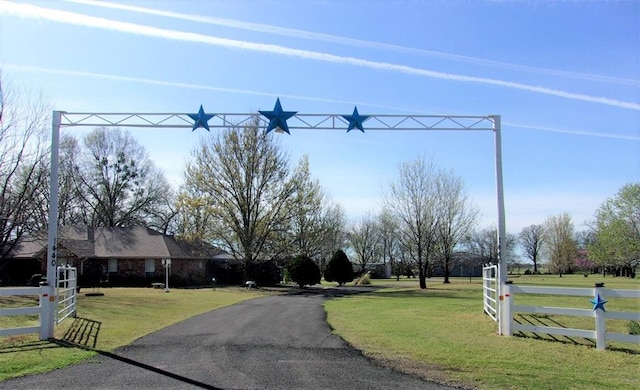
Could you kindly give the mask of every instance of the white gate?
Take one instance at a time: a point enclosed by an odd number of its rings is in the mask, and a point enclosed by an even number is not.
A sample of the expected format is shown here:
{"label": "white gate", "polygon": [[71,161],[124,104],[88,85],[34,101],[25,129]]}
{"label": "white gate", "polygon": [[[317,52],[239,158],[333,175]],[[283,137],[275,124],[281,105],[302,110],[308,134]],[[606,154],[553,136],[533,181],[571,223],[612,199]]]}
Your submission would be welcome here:
{"label": "white gate", "polygon": [[77,270],[75,267],[65,266],[61,266],[57,267],[58,273],[57,297],[56,324],[58,324],[66,318],[70,316],[76,317],[77,287]]}
{"label": "white gate", "polygon": [[38,323],[34,325],[28,326],[0,329],[0,337],[24,334],[39,333],[41,341],[51,337],[49,330],[51,323],[47,308],[49,303],[56,301],[55,324],[58,324],[68,317],[76,315],[77,289],[77,270],[75,267],[61,266],[57,268],[57,294],[55,298],[49,295],[49,286],[30,287],[0,288],[0,297],[27,296],[39,296],[38,305],[34,306],[4,308],[0,308],[0,316],[15,316],[38,315]]}
{"label": "white gate", "polygon": [[498,265],[485,265],[483,268],[483,300],[484,312],[491,317],[494,321],[499,322],[499,312],[498,308],[499,302],[499,294]]}

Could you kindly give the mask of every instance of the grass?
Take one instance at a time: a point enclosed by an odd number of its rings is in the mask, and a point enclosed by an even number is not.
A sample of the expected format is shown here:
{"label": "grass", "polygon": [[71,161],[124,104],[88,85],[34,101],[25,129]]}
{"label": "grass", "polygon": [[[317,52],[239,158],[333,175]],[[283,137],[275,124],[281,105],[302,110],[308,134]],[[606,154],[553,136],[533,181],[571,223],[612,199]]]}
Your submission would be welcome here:
{"label": "grass", "polygon": [[[126,345],[145,335],[198,314],[259,296],[259,292],[236,288],[225,288],[188,290],[174,289],[169,293],[155,289],[136,289],[112,288],[100,290],[106,294],[100,297],[86,297],[83,291],[78,297],[78,316],[101,323],[95,348],[106,351],[111,351],[118,347]],[[0,338],[0,381],[8,378],[49,371],[82,361],[94,355],[94,352],[76,348],[69,348],[47,341],[39,341],[37,335],[23,335]],[[37,316],[15,316],[13,317],[0,317],[0,327],[9,327],[37,325]],[[0,303],[0,307],[24,306],[25,301],[31,301],[33,305],[37,305],[37,297],[28,297],[19,299],[3,297]],[[56,327],[55,334],[56,339],[62,339],[73,322],[72,318],[68,319]]]}
{"label": "grass", "polygon": [[[496,335],[497,324],[482,312],[481,279],[453,279],[451,284],[443,284],[441,279],[428,279],[428,290],[417,289],[417,281],[385,282],[374,280],[373,284],[385,284],[391,287],[371,294],[339,298],[325,303],[329,323],[337,333],[366,354],[403,370],[413,372],[427,378],[459,385],[490,389],[564,389],[640,388],[640,346],[633,344],[611,344],[615,350],[597,351],[589,341],[560,338],[556,341],[526,337],[501,337]],[[593,287],[593,283],[604,281],[607,288],[639,289],[640,281],[623,278],[604,278],[590,277],[537,275],[513,278],[515,284],[581,287]],[[588,297],[554,297],[551,306],[592,307]],[[609,310],[640,311],[636,300],[612,300],[606,305]],[[593,328],[593,319],[557,318],[539,318],[543,321],[555,320],[572,327],[586,320]],[[518,303],[539,304],[550,297],[524,296]],[[615,331],[627,333],[626,324],[620,320]]]}
{"label": "grass", "polygon": [[[371,284],[388,287],[374,293],[349,296],[328,301],[324,304],[329,322],[337,334],[368,355],[400,369],[443,382],[484,389],[555,389],[559,388],[602,389],[640,389],[640,345],[612,344],[615,350],[597,351],[589,341],[560,338],[556,341],[524,337],[501,337],[496,335],[496,324],[482,312],[481,279],[463,278],[446,285],[439,279],[428,279],[428,290],[419,290],[416,279],[389,280],[383,281],[373,279]],[[108,351],[127,344],[142,336],[197,314],[258,296],[260,292],[235,289],[172,290],[168,295],[161,289],[103,289],[104,297],[79,296],[78,313],[82,317],[101,322],[96,348]],[[92,356],[93,352],[77,348],[66,348],[55,343],[38,341],[35,335],[0,338],[0,380],[16,376],[48,371],[81,361]],[[639,289],[640,281],[627,278],[568,276],[562,278],[547,275],[517,276],[511,277],[515,284],[579,287],[593,287],[595,282],[604,282],[607,288]],[[588,297],[555,297],[549,302],[549,296],[525,296],[517,303],[555,306],[592,307]],[[539,315],[528,319],[538,321],[556,321],[568,326],[581,325],[592,326],[592,319]],[[636,301],[612,299],[606,306],[608,310],[640,311]],[[21,326],[37,318],[0,317],[0,327]],[[73,321],[69,319],[56,328],[56,338],[62,338]],[[0,307],[16,306],[23,303],[2,298]],[[628,332],[625,322],[612,325],[621,333]],[[36,304],[36,297],[26,298]],[[334,287],[336,283],[322,284]]]}

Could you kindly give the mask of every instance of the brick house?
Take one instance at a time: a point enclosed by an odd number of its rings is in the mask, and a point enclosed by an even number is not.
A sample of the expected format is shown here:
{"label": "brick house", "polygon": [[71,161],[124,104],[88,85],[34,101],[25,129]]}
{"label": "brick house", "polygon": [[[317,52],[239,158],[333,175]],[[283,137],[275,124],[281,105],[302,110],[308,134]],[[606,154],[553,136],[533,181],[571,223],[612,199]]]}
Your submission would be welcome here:
{"label": "brick house", "polygon": [[[203,242],[187,242],[170,235],[166,235],[149,228],[140,226],[130,227],[61,226],[58,231],[58,264],[67,264],[77,267],[81,286],[87,287],[104,285],[117,286],[149,286],[154,282],[165,282],[165,270],[162,259],[171,259],[170,284],[175,286],[198,285],[209,284],[219,269],[229,262],[225,251]],[[22,275],[11,279],[17,280],[38,271],[46,276],[46,253],[47,241],[46,232],[37,237],[22,238],[15,246],[10,256],[14,271],[22,269]]]}

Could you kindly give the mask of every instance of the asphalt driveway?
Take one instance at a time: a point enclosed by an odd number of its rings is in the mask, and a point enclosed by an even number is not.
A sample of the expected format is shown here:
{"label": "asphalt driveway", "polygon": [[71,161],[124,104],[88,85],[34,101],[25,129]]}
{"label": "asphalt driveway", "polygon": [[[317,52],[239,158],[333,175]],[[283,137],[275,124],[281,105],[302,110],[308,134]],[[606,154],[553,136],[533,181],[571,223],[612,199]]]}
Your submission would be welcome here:
{"label": "asphalt driveway", "polygon": [[349,346],[340,338],[332,334],[326,321],[322,304],[328,295],[349,293],[348,290],[331,289],[323,293],[306,292],[301,294],[274,296],[255,299],[200,315],[148,335],[112,353],[102,353],[86,362],[45,374],[36,375],[0,382],[0,389],[196,389],[445,389],[449,388],[377,365]]}

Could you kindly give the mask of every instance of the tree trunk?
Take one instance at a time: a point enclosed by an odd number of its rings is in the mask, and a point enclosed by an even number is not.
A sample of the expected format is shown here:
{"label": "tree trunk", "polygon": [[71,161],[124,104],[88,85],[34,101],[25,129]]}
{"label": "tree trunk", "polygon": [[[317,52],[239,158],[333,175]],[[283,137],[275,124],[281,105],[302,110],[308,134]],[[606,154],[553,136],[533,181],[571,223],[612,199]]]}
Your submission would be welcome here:
{"label": "tree trunk", "polygon": [[422,266],[420,266],[419,269],[419,281],[420,289],[425,289],[427,288],[426,281],[426,276]]}

